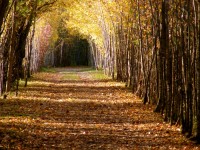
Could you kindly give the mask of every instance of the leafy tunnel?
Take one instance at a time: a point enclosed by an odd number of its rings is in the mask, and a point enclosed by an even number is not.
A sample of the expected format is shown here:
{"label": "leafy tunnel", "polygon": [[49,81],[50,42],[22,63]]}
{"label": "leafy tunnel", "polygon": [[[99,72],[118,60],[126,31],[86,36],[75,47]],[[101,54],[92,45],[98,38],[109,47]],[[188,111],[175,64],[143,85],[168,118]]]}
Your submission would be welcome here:
{"label": "leafy tunnel", "polygon": [[132,92],[143,99],[144,104],[150,103],[156,105],[155,111],[161,113],[164,117],[164,119],[172,124],[180,124],[182,127],[182,133],[190,137],[194,136],[198,141],[200,137],[200,36],[200,0],[194,0],[105,0],[0,0],[0,95],[7,95],[12,88],[18,89],[19,78],[24,78],[26,82],[30,76],[44,66],[68,66],[85,65],[103,69],[105,74],[119,81],[125,82],[126,86],[131,88]]}
{"label": "leafy tunnel", "polygon": [[87,40],[88,39],[79,39],[81,38],[77,36],[75,37],[70,37],[69,41],[68,41],[61,39],[60,44],[59,42],[57,46],[53,51],[49,51],[49,52],[45,54],[44,62],[44,66],[49,67],[57,67],[76,66],[93,66],[92,62],[92,54],[90,50],[89,44]]}

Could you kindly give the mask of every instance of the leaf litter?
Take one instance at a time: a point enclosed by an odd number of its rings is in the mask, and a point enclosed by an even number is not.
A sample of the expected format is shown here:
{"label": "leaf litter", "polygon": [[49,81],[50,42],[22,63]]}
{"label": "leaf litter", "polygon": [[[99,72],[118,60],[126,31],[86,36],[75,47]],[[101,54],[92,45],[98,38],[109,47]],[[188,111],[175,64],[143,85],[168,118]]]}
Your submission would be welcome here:
{"label": "leaf litter", "polygon": [[[25,149],[29,150],[36,149],[108,149],[118,150],[137,149],[161,149],[165,150],[172,149],[200,149],[200,147],[189,141],[180,133],[180,127],[174,126],[164,123],[162,117],[158,114],[153,113],[154,106],[150,105],[143,105],[141,100],[126,89],[123,83],[115,82],[108,78],[104,78],[98,79],[93,76],[93,71],[84,71],[84,68],[56,68],[54,72],[41,72],[34,75],[26,89],[21,85],[18,97],[10,95],[7,100],[0,100],[0,149]],[[66,73],[72,74],[66,78]]]}

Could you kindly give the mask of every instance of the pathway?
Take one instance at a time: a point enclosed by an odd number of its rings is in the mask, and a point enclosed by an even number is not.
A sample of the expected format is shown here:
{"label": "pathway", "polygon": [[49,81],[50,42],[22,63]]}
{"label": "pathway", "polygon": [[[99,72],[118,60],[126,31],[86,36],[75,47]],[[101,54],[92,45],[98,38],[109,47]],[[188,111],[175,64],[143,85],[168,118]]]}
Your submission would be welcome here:
{"label": "pathway", "polygon": [[72,149],[89,150],[98,149],[121,150],[134,149],[138,150],[147,149],[198,149],[195,145],[187,141],[180,133],[180,128],[176,127],[172,127],[162,121],[160,115],[152,112],[153,107],[149,105],[143,105],[141,101],[129,91],[125,88],[123,84],[112,81],[109,79],[99,79],[103,77],[96,72],[86,68],[58,68],[49,72],[37,73],[34,77],[27,88],[20,88],[19,97],[10,96],[10,100],[0,100],[0,149]]}

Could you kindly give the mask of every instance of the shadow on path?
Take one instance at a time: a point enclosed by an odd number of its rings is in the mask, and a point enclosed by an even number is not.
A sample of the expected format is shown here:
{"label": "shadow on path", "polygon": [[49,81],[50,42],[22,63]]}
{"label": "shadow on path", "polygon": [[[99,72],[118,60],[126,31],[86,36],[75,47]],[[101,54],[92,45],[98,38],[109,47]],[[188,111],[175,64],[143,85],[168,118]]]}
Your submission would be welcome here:
{"label": "shadow on path", "polygon": [[66,71],[70,73],[70,69],[60,68],[55,71],[64,73],[41,73],[35,76],[30,84],[27,88],[21,88],[19,97],[11,97],[8,101],[0,100],[0,149],[82,149],[80,150],[89,149],[140,149],[195,149],[195,146],[187,141],[179,132],[179,128],[171,127],[167,124],[163,123],[160,116],[152,112],[152,106],[148,105],[143,105],[140,100],[123,87],[122,84],[107,80],[96,80],[88,78],[89,72],[79,74],[78,68],[72,72],[80,76],[80,80],[61,80],[62,76]]}

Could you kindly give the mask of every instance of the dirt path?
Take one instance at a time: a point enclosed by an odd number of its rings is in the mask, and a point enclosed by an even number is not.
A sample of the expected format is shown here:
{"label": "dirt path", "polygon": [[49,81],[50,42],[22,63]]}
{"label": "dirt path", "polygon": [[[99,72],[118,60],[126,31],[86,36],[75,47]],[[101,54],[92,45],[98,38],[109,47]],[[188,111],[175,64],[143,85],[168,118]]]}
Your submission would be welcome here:
{"label": "dirt path", "polygon": [[110,79],[98,80],[94,77],[95,72],[85,68],[59,68],[52,72],[40,73],[35,75],[27,88],[21,88],[19,97],[10,96],[10,100],[0,100],[0,149],[51,149],[78,149],[82,150],[105,149],[119,150],[134,149],[138,150],[147,149],[161,149],[165,150],[172,149],[200,149],[196,146],[184,138],[180,133],[180,129],[176,127],[172,127],[164,123],[158,114],[152,112],[152,106],[142,104],[140,100],[125,89],[123,84],[111,81]]}

